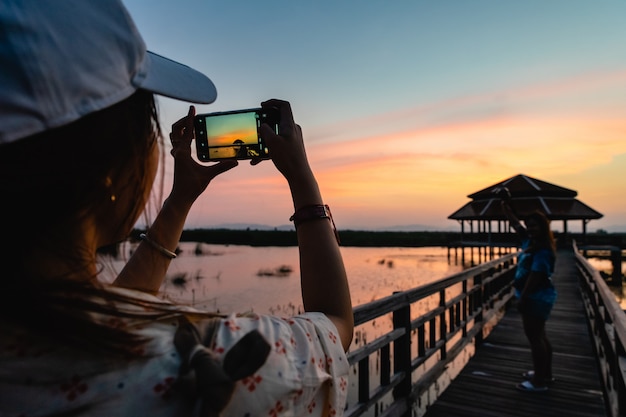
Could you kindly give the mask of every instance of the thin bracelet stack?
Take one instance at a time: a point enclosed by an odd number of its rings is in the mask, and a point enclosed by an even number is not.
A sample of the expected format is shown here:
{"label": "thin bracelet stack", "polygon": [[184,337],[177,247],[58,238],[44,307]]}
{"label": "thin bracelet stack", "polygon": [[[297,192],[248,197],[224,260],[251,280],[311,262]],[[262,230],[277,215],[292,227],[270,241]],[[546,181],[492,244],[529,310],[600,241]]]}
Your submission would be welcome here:
{"label": "thin bracelet stack", "polygon": [[143,233],[139,236],[141,240],[142,240],[149,244],[151,247],[158,251],[162,254],[170,259],[173,259],[177,257],[176,253],[169,250],[152,240],[144,233]]}
{"label": "thin bracelet stack", "polygon": [[297,228],[300,224],[314,220],[325,219],[330,219],[336,239],[338,243],[340,242],[338,233],[330,210],[329,206],[324,204],[316,204],[304,206],[296,210],[289,220],[294,222],[294,226]]}

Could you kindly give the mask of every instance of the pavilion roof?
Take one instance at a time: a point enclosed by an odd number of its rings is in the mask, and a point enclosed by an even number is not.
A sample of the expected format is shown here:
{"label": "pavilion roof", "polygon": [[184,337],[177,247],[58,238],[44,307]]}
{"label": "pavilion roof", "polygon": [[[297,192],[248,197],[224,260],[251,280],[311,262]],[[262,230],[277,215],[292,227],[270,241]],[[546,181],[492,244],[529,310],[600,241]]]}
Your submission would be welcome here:
{"label": "pavilion roof", "polygon": [[493,191],[500,187],[507,187],[511,195],[511,205],[520,219],[536,210],[541,210],[552,220],[588,220],[601,218],[603,215],[575,198],[578,195],[576,191],[545,182],[525,175],[520,174],[474,193],[467,196],[472,200],[450,215],[448,219],[459,220],[506,220],[505,216],[500,205],[500,199]]}

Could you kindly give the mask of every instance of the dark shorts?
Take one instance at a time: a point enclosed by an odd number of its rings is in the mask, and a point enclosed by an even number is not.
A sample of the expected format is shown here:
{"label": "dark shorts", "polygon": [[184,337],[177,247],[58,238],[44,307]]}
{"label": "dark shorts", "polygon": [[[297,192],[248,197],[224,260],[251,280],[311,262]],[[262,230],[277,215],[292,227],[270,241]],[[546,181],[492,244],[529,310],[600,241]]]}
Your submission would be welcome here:
{"label": "dark shorts", "polygon": [[[528,300],[523,310],[520,310],[521,313],[545,320],[547,320],[555,303],[557,295],[556,289],[552,286],[539,290],[528,295]],[[516,290],[516,295],[519,299],[519,294]]]}

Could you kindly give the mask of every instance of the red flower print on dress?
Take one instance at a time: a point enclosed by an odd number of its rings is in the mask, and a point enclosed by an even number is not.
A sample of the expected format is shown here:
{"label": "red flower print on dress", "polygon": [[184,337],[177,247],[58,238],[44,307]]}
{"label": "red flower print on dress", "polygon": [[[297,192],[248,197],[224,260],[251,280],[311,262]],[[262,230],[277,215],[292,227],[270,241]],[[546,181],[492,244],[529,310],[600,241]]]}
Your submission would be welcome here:
{"label": "red flower print on dress", "polygon": [[307,407],[308,411],[310,414],[314,411],[316,407],[316,403],[314,399]]}
{"label": "red flower print on dress", "polygon": [[60,389],[62,392],[66,394],[66,399],[71,402],[75,400],[79,396],[85,393],[88,389],[88,385],[78,376],[73,376],[69,382],[63,383],[61,384]]}
{"label": "red flower print on dress", "polygon": [[298,401],[299,398],[303,395],[304,391],[303,389],[298,389],[300,390],[295,391],[293,395],[293,398],[294,402]]}
{"label": "red flower print on dress", "polygon": [[234,331],[240,330],[241,328],[233,322],[229,320],[225,320],[227,321],[224,321],[224,324],[229,330]]}
{"label": "red flower print on dress", "polygon": [[269,415],[272,417],[276,417],[278,416],[280,412],[284,410],[284,408],[281,402],[282,401],[277,401],[274,407],[269,411]]}
{"label": "red flower print on dress", "polygon": [[340,377],[340,381],[339,386],[342,391],[345,391],[347,387],[347,382],[345,378],[344,377]]}
{"label": "red flower print on dress", "polygon": [[279,340],[275,342],[276,353],[281,354],[286,354],[286,350],[281,339],[279,339]]}
{"label": "red flower print on dress", "polygon": [[259,375],[255,374],[251,376],[243,378],[241,381],[244,386],[251,392],[255,391],[257,387],[261,382],[263,378]]}
{"label": "red flower print on dress", "polygon": [[158,383],[153,387],[153,391],[162,398],[166,398],[168,396],[170,388],[171,388],[176,378],[172,377],[166,377],[163,381]]}
{"label": "red flower print on dress", "polygon": [[337,337],[333,332],[329,332],[329,337],[331,341],[332,341],[335,345],[337,341]]}
{"label": "red flower print on dress", "polygon": [[306,335],[310,343],[311,342],[313,341],[312,338],[311,334],[308,332],[307,331]]}
{"label": "red flower print on dress", "polygon": [[334,417],[337,413],[335,409],[330,405],[329,404],[329,409],[328,416],[330,417]]}

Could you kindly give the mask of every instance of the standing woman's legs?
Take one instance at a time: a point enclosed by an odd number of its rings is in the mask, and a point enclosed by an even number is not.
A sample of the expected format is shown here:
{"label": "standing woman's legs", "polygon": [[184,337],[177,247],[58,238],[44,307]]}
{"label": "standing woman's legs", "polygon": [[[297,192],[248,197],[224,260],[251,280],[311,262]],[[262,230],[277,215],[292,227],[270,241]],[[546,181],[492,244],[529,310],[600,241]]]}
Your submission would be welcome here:
{"label": "standing woman's legs", "polygon": [[547,357],[546,358],[547,362],[546,363],[546,381],[547,381],[551,380],[553,376],[552,371],[552,360],[553,352],[551,344],[548,339],[545,330],[545,323],[544,321],[543,342],[546,349],[546,353]]}
{"label": "standing woman's legs", "polygon": [[536,386],[545,386],[547,379],[551,377],[551,363],[552,349],[545,332],[545,320],[523,313],[522,318],[525,333],[530,345],[532,355],[534,371],[534,376],[531,382]]}

